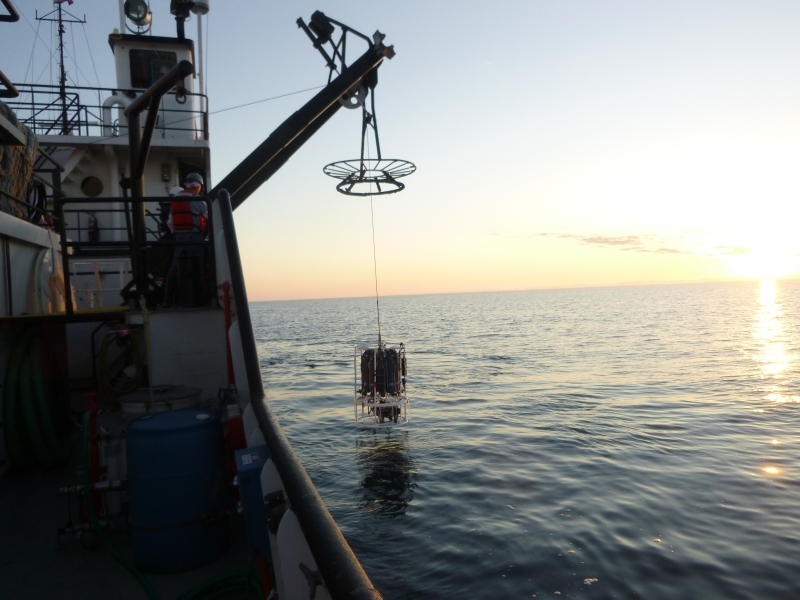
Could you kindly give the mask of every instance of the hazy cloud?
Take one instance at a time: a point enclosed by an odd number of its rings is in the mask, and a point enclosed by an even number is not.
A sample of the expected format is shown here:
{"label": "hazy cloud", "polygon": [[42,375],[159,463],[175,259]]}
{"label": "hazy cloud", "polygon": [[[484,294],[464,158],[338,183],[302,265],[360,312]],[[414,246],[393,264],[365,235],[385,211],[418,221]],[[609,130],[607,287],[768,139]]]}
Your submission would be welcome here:
{"label": "hazy cloud", "polygon": [[695,236],[672,236],[656,234],[613,235],[605,234],[585,234],[566,232],[540,232],[530,237],[540,237],[572,240],[585,245],[604,247],[610,247],[625,251],[664,254],[676,254],[695,255],[712,257],[717,256],[744,255],[750,252],[750,248],[739,246],[720,244],[718,240],[714,242],[706,238]]}

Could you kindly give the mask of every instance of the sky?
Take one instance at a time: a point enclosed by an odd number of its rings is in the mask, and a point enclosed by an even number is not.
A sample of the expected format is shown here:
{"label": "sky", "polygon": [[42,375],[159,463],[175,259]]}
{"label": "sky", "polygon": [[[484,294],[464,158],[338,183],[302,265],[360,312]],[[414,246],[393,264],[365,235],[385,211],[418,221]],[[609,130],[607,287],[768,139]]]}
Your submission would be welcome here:
{"label": "sky", "polygon": [[[294,21],[318,10],[370,36],[378,28],[398,54],[381,65],[375,99],[383,157],[408,159],[418,166],[401,193],[373,198],[378,287],[381,295],[442,293],[793,276],[800,274],[800,178],[800,3],[773,1],[527,1],[469,2],[408,0],[404,2],[216,0],[206,20],[207,89],[211,112],[324,84],[328,78],[324,62]],[[249,296],[253,300],[367,296],[375,293],[370,199],[342,196],[321,169],[330,162],[359,157],[361,111],[343,109],[235,213]],[[219,180],[315,93],[311,91],[211,115],[212,183]],[[78,84],[113,86],[113,63],[106,37],[119,22],[115,1],[75,0],[69,11],[89,22],[70,31],[68,70]],[[35,15],[53,7],[47,0],[15,0],[27,21],[1,26],[0,66],[12,81],[49,78],[47,44],[53,44],[50,28],[43,23],[34,48]],[[151,0],[155,35],[175,35],[168,0]],[[354,58],[363,50],[352,42],[347,53]],[[187,36],[196,37],[196,21],[187,23]]]}

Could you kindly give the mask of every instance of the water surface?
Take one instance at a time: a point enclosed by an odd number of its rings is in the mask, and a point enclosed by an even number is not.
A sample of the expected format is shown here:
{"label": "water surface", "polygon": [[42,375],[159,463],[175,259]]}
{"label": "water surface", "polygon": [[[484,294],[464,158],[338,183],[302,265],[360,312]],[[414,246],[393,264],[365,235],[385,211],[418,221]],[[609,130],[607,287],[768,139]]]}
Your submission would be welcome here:
{"label": "water surface", "polygon": [[353,344],[377,338],[374,298],[253,303],[253,319],[270,402],[325,502],[377,588],[390,600],[412,598],[722,598],[727,599],[800,598],[800,280],[399,297],[381,299],[382,332],[387,340],[407,343],[412,424],[387,431],[359,430],[353,425]]}

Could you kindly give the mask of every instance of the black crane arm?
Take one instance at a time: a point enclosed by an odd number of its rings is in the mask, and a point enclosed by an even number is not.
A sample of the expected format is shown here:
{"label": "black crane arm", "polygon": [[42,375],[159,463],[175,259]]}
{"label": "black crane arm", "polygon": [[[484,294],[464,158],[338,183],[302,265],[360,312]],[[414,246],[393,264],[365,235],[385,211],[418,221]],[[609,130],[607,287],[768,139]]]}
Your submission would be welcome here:
{"label": "black crane arm", "polygon": [[218,191],[224,189],[230,193],[232,208],[237,208],[264,183],[317,131],[342,107],[338,100],[360,82],[369,74],[379,67],[384,58],[392,58],[394,54],[393,46],[388,47],[379,42],[373,45],[362,55],[309,101],[273,131],[267,139],[216,185],[210,193],[211,198],[215,197]]}

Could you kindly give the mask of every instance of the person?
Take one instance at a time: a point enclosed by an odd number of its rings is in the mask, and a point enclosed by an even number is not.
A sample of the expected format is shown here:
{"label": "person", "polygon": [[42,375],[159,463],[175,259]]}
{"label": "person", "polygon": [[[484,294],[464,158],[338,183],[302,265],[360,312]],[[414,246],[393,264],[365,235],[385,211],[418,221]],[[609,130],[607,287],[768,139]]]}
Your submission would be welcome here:
{"label": "person", "polygon": [[[167,236],[172,233],[168,223],[169,217],[171,212],[172,202],[163,201],[159,203],[159,231],[162,237]],[[183,187],[179,186],[173,186],[169,191],[169,197],[171,198],[184,191]],[[169,235],[170,239],[173,236]]]}
{"label": "person", "polygon": [[[191,173],[185,177],[182,190],[174,195],[168,220],[168,227],[173,234],[176,242],[203,242],[208,216],[207,204],[203,201],[190,199],[202,194],[204,182],[202,176],[197,173]],[[204,251],[204,245],[183,244],[175,246],[172,263],[167,273],[164,298],[162,306],[167,307],[171,306],[178,275],[179,259],[183,257],[194,258],[202,258]]]}

